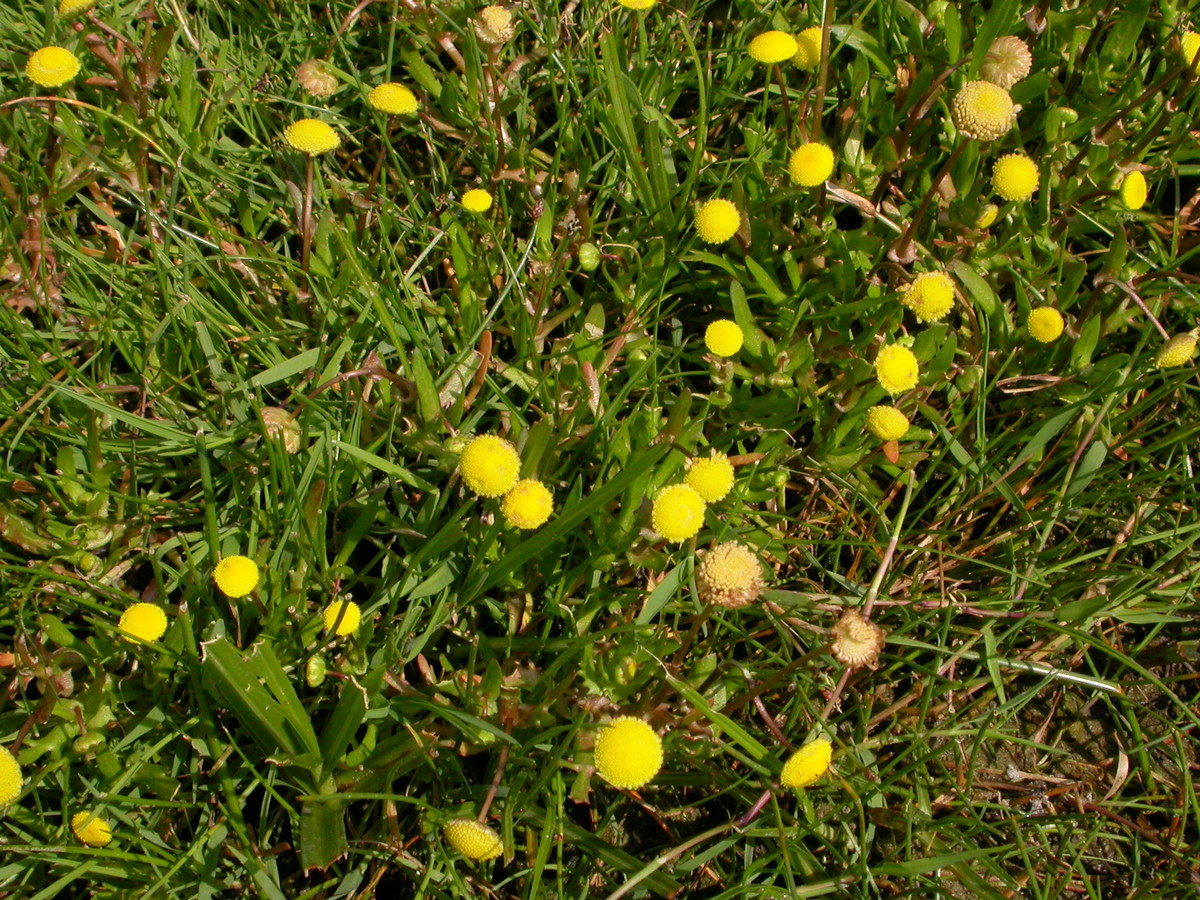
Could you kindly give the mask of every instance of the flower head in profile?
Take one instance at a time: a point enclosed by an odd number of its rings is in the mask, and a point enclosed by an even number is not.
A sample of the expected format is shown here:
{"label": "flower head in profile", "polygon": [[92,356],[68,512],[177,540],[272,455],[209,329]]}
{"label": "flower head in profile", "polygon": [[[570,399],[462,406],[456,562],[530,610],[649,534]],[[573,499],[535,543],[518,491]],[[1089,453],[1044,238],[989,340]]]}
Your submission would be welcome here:
{"label": "flower head in profile", "polygon": [[939,320],[946,316],[954,306],[954,283],[950,277],[943,272],[926,272],[917,275],[904,291],[901,300],[902,304],[913,312],[919,322],[925,323]]}
{"label": "flower head in profile", "polygon": [[714,452],[710,456],[692,458],[689,462],[684,478],[684,483],[693,488],[706,503],[716,502],[724,498],[732,488],[735,478],[734,468],[725,454]]}
{"label": "flower head in profile", "polygon": [[885,632],[856,610],[847,610],[832,629],[832,652],[836,659],[844,664],[852,667],[875,666],[885,642]]}
{"label": "flower head in profile", "polygon": [[368,101],[373,108],[388,115],[410,115],[416,112],[420,106],[415,94],[409,88],[397,83],[387,82],[376,86],[368,96]]}
{"label": "flower head in profile", "polygon": [[987,203],[981,210],[975,221],[975,227],[981,230],[987,229],[997,220],[1000,211],[1000,207],[993,203]]}
{"label": "flower head in profile", "polygon": [[1009,201],[1022,201],[1028,199],[1039,187],[1039,175],[1037,166],[1032,159],[1022,153],[1011,153],[1001,157],[993,164],[992,179],[992,187],[996,194]]}
{"label": "flower head in profile", "polygon": [[1181,50],[1185,65],[1190,66],[1193,74],[1200,74],[1200,39],[1200,34],[1192,31],[1186,31],[1181,38]]}
{"label": "flower head in profile", "polygon": [[615,719],[601,729],[595,741],[594,758],[597,771],[605,780],[616,788],[635,789],[643,786],[655,777],[661,769],[664,757],[661,739],[649,724],[642,720],[631,716],[623,716]]}
{"label": "flower head in profile", "polygon": [[63,17],[68,17],[78,15],[85,13],[98,4],[99,0],[61,0],[58,9],[58,14]]}
{"label": "flower head in profile", "polygon": [[656,0],[616,0],[620,5],[630,9],[639,11],[649,9],[655,5]]}
{"label": "flower head in profile", "polygon": [[770,64],[780,63],[795,56],[798,50],[797,41],[792,35],[781,31],[768,31],[758,35],[752,39],[748,47],[748,53],[755,60],[761,63]]}
{"label": "flower head in profile", "polygon": [[323,614],[323,622],[325,630],[334,632],[336,636],[342,637],[356,633],[361,623],[361,610],[357,603],[351,600],[335,600],[326,607]]}
{"label": "flower head in profile", "polygon": [[904,437],[910,426],[910,422],[907,416],[895,407],[883,405],[877,405],[868,409],[866,416],[866,429],[877,438],[883,441],[897,441]]}
{"label": "flower head in profile", "polygon": [[1196,333],[1189,332],[1174,336],[1157,351],[1154,362],[1155,366],[1159,368],[1168,368],[1181,366],[1190,361],[1196,352],[1198,337]]}
{"label": "flower head in profile", "polygon": [[987,52],[981,71],[982,78],[1007,90],[1027,76],[1032,68],[1032,56],[1025,42],[1014,36],[1003,36],[995,39]]}
{"label": "flower head in profile", "polygon": [[509,441],[494,435],[483,435],[473,438],[467,445],[459,458],[459,471],[467,487],[475,493],[484,497],[499,497],[509,492],[517,484],[521,463],[517,450]]}
{"label": "flower head in profile", "polygon": [[811,142],[802,145],[791,153],[788,166],[792,183],[802,187],[814,187],[824,183],[833,173],[835,160],[831,148],[818,142]]}
{"label": "flower head in profile", "polygon": [[311,157],[327,153],[337,148],[340,144],[340,139],[332,127],[326,123],[317,119],[305,118],[297,121],[288,126],[284,133],[284,140],[292,148]]}
{"label": "flower head in profile", "polygon": [[832,744],[827,739],[819,738],[804,745],[789,757],[783,768],[779,782],[785,787],[797,789],[806,787],[816,782],[828,771],[832,757]]}
{"label": "flower head in profile", "polygon": [[304,90],[315,97],[323,99],[332,96],[337,90],[339,83],[337,75],[329,64],[319,59],[309,59],[299,65],[296,74],[297,80]]}
{"label": "flower head in profile", "polygon": [[482,42],[492,45],[500,45],[512,39],[515,33],[515,27],[511,11],[503,6],[491,5],[482,9],[473,21],[475,31],[477,36]]}
{"label": "flower head in profile", "polygon": [[725,199],[716,198],[709,200],[700,206],[695,215],[694,222],[698,234],[704,242],[712,244],[721,243],[729,239],[737,232],[741,222],[741,215],[736,205]]}
{"label": "flower head in profile", "polygon": [[793,65],[802,70],[810,71],[816,69],[820,65],[822,38],[822,28],[818,26],[813,26],[802,31],[794,36],[798,50],[792,58]]}
{"label": "flower head in profile", "polygon": [[738,353],[744,344],[744,334],[735,321],[728,319],[722,319],[711,322],[706,328],[704,339],[707,349],[717,357],[730,357]]}
{"label": "flower head in profile", "polygon": [[18,797],[24,785],[23,775],[18,761],[5,746],[0,745],[0,810],[8,806]]}
{"label": "flower head in profile", "polygon": [[1144,174],[1139,170],[1134,170],[1125,175],[1121,182],[1118,193],[1122,206],[1128,211],[1140,210],[1145,204],[1148,198],[1148,185]]}
{"label": "flower head in profile", "polygon": [[1026,323],[1027,331],[1033,338],[1041,343],[1049,343],[1054,341],[1063,333],[1065,326],[1064,318],[1059,310],[1052,307],[1041,307],[1031,311]]}
{"label": "flower head in profile", "polygon": [[549,490],[541,481],[534,479],[525,479],[517,482],[515,486],[505,494],[501,506],[501,510],[508,524],[523,530],[532,530],[541,527],[549,518],[553,509],[553,496]]}
{"label": "flower head in profile", "polygon": [[704,554],[697,571],[697,587],[701,601],[733,609],[741,608],[757,600],[765,585],[759,556],[749,547],[736,541],[720,543]]}
{"label": "flower head in profile", "polygon": [[916,385],[919,375],[918,361],[910,349],[901,345],[895,344],[883,347],[876,358],[875,369],[878,382],[889,394],[895,396],[911,389]]}
{"label": "flower head in profile", "polygon": [[1009,94],[1003,87],[988,81],[972,81],[966,83],[954,97],[951,106],[952,119],[959,132],[966,137],[982,141],[993,141],[1007,133],[1015,122],[1017,110]]}
{"label": "flower head in profile", "polygon": [[477,820],[465,818],[456,818],[447,822],[443,827],[443,834],[453,848],[467,858],[476,861],[486,861],[500,856],[503,850],[502,842],[494,830]]}
{"label": "flower head in profile", "polygon": [[466,191],[463,195],[460,202],[467,211],[474,213],[482,213],[490,209],[493,203],[493,197],[488,191],[478,188]]}
{"label": "flower head in profile", "polygon": [[123,639],[131,643],[150,643],[162,637],[166,630],[168,622],[165,612],[155,604],[140,602],[132,605],[125,610],[119,620],[118,627],[122,634]]}
{"label": "flower head in profile", "polygon": [[85,810],[77,813],[71,819],[71,829],[76,839],[87,846],[96,847],[103,847],[110,843],[112,838],[112,828],[108,821],[97,814]]}
{"label": "flower head in profile", "polygon": [[73,79],[79,73],[81,66],[79,60],[71,51],[59,46],[48,46],[35,51],[28,59],[25,70],[28,77],[41,87],[52,88],[58,87]]}
{"label": "flower head in profile", "polygon": [[654,530],[666,540],[673,543],[679,543],[689,539],[697,534],[703,524],[705,507],[704,499],[688,484],[675,484],[662,489],[655,498],[652,505],[651,520]]}
{"label": "flower head in profile", "polygon": [[219,590],[229,598],[236,599],[249,595],[258,585],[260,574],[258,565],[248,557],[239,555],[222,558],[213,571],[213,579]]}

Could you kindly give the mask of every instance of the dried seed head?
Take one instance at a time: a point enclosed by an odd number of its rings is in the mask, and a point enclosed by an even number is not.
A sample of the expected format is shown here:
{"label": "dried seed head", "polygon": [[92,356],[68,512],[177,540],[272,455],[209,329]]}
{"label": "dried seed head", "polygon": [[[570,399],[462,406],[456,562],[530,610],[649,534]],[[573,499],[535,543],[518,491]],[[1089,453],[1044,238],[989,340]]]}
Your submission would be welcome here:
{"label": "dried seed head", "polygon": [[1030,73],[1032,65],[1032,57],[1027,45],[1020,39],[1014,36],[1006,36],[995,39],[987,53],[980,72],[984,79],[1007,89],[1011,87]]}
{"label": "dried seed head", "polygon": [[762,568],[758,556],[752,549],[738,542],[725,542],[714,547],[704,557],[697,572],[697,587],[702,601],[734,609],[743,607],[758,599],[764,587]]}
{"label": "dried seed head", "polygon": [[885,632],[879,627],[863,616],[856,610],[848,610],[835,625],[832,630],[833,641],[832,650],[835,657],[841,662],[851,667],[874,666],[885,643]]}

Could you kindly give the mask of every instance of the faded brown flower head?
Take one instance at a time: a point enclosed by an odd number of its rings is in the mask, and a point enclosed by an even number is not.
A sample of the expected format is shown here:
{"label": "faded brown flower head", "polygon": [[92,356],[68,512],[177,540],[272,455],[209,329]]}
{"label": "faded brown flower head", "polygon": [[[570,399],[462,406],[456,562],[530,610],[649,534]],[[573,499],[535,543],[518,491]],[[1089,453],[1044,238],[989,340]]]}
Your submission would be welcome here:
{"label": "faded brown flower head", "polygon": [[298,66],[296,76],[298,81],[305,90],[312,95],[319,98],[326,98],[334,94],[339,85],[338,79],[328,64],[318,59],[309,59]]}
{"label": "faded brown flower head", "polygon": [[885,632],[856,610],[847,610],[832,629],[832,653],[839,661],[851,667],[875,666],[885,642]]}
{"label": "faded brown flower head", "polygon": [[700,564],[697,575],[697,587],[702,601],[734,609],[744,607],[758,598],[764,587],[762,568],[757,554],[750,548],[738,542],[726,542],[713,547],[704,557]]}
{"label": "faded brown flower head", "polygon": [[487,44],[496,45],[505,43],[513,38],[515,30],[511,11],[504,7],[493,5],[483,8],[473,22],[476,34],[480,40]]}
{"label": "faded brown flower head", "polygon": [[1032,56],[1025,42],[1014,36],[1003,36],[994,40],[986,55],[985,60],[981,68],[981,74],[984,79],[1006,89],[1010,88],[1029,74],[1032,66]]}

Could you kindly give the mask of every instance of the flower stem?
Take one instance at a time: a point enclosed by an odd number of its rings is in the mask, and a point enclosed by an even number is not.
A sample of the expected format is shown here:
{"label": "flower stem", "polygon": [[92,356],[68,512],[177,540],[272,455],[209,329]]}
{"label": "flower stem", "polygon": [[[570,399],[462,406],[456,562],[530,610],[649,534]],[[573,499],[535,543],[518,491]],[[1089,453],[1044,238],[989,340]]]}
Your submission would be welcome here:
{"label": "flower stem", "polygon": [[309,270],[309,263],[310,251],[313,233],[312,212],[312,203],[314,160],[309,154],[306,158],[306,170],[304,198],[301,221],[302,248],[301,265],[302,270],[306,275]]}
{"label": "flower stem", "polygon": [[772,67],[775,71],[776,79],[780,89],[786,124],[785,141],[785,145],[789,144],[793,131],[793,121],[787,89],[781,65],[773,65]]}
{"label": "flower stem", "polygon": [[914,236],[919,225],[927,211],[942,182],[960,157],[966,145],[966,141],[960,138],[957,145],[944,165],[934,178],[917,211],[899,240],[894,246],[889,255],[901,262],[909,261],[909,257]]}
{"label": "flower stem", "polygon": [[822,120],[824,101],[828,82],[830,37],[830,30],[834,15],[834,0],[825,0],[822,21],[822,34],[818,77],[817,94],[813,109],[813,124],[810,140],[815,142],[820,141],[822,130]]}

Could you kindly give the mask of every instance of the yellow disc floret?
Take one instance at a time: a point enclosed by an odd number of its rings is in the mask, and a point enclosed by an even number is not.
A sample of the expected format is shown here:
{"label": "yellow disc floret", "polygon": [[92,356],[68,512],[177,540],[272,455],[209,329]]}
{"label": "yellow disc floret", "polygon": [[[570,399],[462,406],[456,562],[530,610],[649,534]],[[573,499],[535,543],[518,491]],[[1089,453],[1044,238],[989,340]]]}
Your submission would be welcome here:
{"label": "yellow disc floret", "polygon": [[18,797],[23,787],[24,781],[19,763],[7,747],[0,746],[0,810],[8,806]]}
{"label": "yellow disc floret", "polygon": [[1185,64],[1191,67],[1194,74],[1200,74],[1200,35],[1192,31],[1188,31],[1183,34],[1181,40],[1181,49]]}
{"label": "yellow disc floret", "polygon": [[448,821],[443,827],[443,834],[454,849],[471,860],[484,861],[500,856],[503,849],[502,842],[495,831],[477,820],[465,818],[458,818]]}
{"label": "yellow disc floret", "polygon": [[482,435],[471,440],[461,454],[459,462],[459,471],[468,488],[475,493],[485,497],[498,497],[504,495],[516,485],[520,471],[521,461],[516,449],[509,441],[494,435]]}
{"label": "yellow disc floret", "polygon": [[103,818],[88,811],[80,811],[73,816],[71,822],[71,829],[76,838],[83,844],[94,847],[103,847],[110,843],[112,836],[112,829],[109,823]]}
{"label": "yellow disc floret", "polygon": [[994,163],[992,174],[992,184],[994,192],[1008,201],[1020,201],[1028,199],[1038,189],[1039,177],[1037,166],[1028,156],[1018,153],[1003,155]]}
{"label": "yellow disc floret", "polygon": [[757,555],[751,548],[738,542],[725,542],[714,547],[705,554],[699,565],[697,575],[697,588],[702,601],[733,609],[740,608],[753,602],[761,595],[764,585],[763,571]]}
{"label": "yellow disc floret", "polygon": [[168,624],[165,612],[157,605],[142,602],[134,604],[125,610],[119,620],[118,626],[124,639],[132,643],[149,643],[157,640],[163,636]]}
{"label": "yellow disc floret", "polygon": [[326,123],[317,119],[305,118],[297,121],[288,126],[284,133],[285,142],[294,149],[309,156],[321,155],[336,149],[340,143],[340,139],[332,127]]}
{"label": "yellow disc floret", "polygon": [[950,277],[942,272],[920,273],[906,289],[901,298],[903,305],[913,311],[918,321],[925,323],[942,319],[954,306],[954,283]]}
{"label": "yellow disc floret", "polygon": [[651,519],[654,530],[669,542],[677,543],[690,539],[697,534],[703,524],[705,505],[703,498],[688,484],[675,484],[665,488],[658,493],[652,505]]}
{"label": "yellow disc floret", "polygon": [[226,597],[235,598],[244,597],[254,590],[259,581],[259,568],[253,560],[245,556],[237,555],[223,558],[214,569],[213,578],[217,586]]}
{"label": "yellow disc floret", "polygon": [[729,239],[737,232],[741,222],[740,211],[731,201],[717,198],[707,201],[695,212],[694,223],[701,240],[711,244],[721,243]]}
{"label": "yellow disc floret", "polygon": [[883,405],[877,405],[868,409],[866,416],[866,428],[873,435],[882,441],[896,441],[901,439],[907,432],[910,426],[910,422],[906,415],[894,407]]}
{"label": "yellow disc floret", "polygon": [[623,715],[614,720],[602,729],[597,736],[594,749],[595,766],[599,774],[612,785],[619,788],[634,789],[641,787],[654,778],[660,770],[663,762],[662,741],[649,724],[640,719]]}
{"label": "yellow disc floret", "polygon": [[515,33],[515,27],[512,14],[510,10],[502,6],[492,5],[481,10],[473,23],[477,37],[486,44],[499,45],[511,40]]}
{"label": "yellow disc floret", "polygon": [[1196,351],[1198,338],[1196,333],[1184,333],[1173,337],[1157,351],[1155,358],[1155,365],[1159,368],[1167,368],[1180,366],[1191,360]]}
{"label": "yellow disc floret", "polygon": [[798,68],[805,70],[814,70],[819,66],[822,40],[822,28],[818,26],[813,26],[802,31],[794,36],[798,50],[792,58],[792,63]]}
{"label": "yellow disc floret", "polygon": [[794,57],[798,50],[797,42],[792,35],[781,31],[769,31],[758,35],[752,39],[748,47],[749,55],[758,62],[769,64],[779,63]]}
{"label": "yellow disc floret", "polygon": [[356,633],[361,622],[361,610],[356,602],[349,600],[337,600],[330,603],[325,609],[323,615],[324,627],[326,631],[332,631],[338,636],[345,636]]}
{"label": "yellow disc floret", "polygon": [[790,154],[788,167],[792,183],[804,187],[813,187],[824,183],[832,174],[834,167],[834,154],[829,147],[820,143],[810,142],[799,147]]}
{"label": "yellow disc floret", "polygon": [[1065,325],[1063,316],[1058,310],[1052,307],[1040,307],[1031,312],[1026,322],[1028,332],[1034,339],[1042,343],[1049,343],[1055,340],[1063,333]]}
{"label": "yellow disc floret", "polygon": [[710,352],[719,357],[730,357],[738,353],[744,343],[744,335],[740,327],[733,320],[724,319],[711,322],[706,329],[704,338],[705,344]]}
{"label": "yellow disc floret", "polygon": [[417,111],[419,104],[415,94],[408,88],[397,83],[388,82],[375,86],[368,96],[368,101],[373,108],[388,115],[409,115]]}
{"label": "yellow disc floret", "polygon": [[461,202],[462,206],[471,213],[482,213],[487,211],[493,205],[493,197],[488,191],[476,188],[469,190],[462,195]]}
{"label": "yellow disc floret", "polygon": [[1006,134],[1012,126],[1016,117],[1016,108],[1009,94],[1004,88],[987,81],[973,81],[965,84],[952,101],[951,111],[954,124],[963,136],[983,141],[992,141]]}
{"label": "yellow disc floret", "polygon": [[821,738],[805,744],[786,761],[779,780],[784,787],[793,788],[804,788],[815,782],[827,772],[832,758],[832,745],[827,739]]}
{"label": "yellow disc floret", "polygon": [[1119,190],[1119,196],[1123,207],[1129,211],[1135,211],[1141,209],[1146,203],[1148,196],[1148,187],[1145,175],[1140,171],[1134,170],[1123,177]]}
{"label": "yellow disc floret", "polygon": [[901,345],[888,345],[880,350],[875,363],[875,369],[878,382],[888,393],[894,396],[903,393],[916,385],[919,374],[918,362],[911,350]]}
{"label": "yellow disc floret", "polygon": [[61,86],[75,77],[80,70],[80,62],[70,50],[56,46],[47,46],[36,51],[29,58],[26,65],[26,73],[29,78],[42,87],[52,88]]}
{"label": "yellow disc floret", "polygon": [[711,456],[695,458],[690,461],[683,481],[698,493],[706,503],[716,502],[724,498],[732,488],[735,476],[733,467],[726,455],[714,452]]}
{"label": "yellow disc floret", "polygon": [[501,510],[508,524],[520,529],[530,530],[539,528],[548,520],[553,509],[553,496],[541,481],[534,479],[525,479],[520,481],[505,495],[501,505]]}

